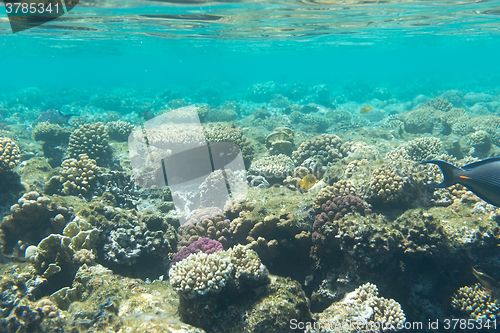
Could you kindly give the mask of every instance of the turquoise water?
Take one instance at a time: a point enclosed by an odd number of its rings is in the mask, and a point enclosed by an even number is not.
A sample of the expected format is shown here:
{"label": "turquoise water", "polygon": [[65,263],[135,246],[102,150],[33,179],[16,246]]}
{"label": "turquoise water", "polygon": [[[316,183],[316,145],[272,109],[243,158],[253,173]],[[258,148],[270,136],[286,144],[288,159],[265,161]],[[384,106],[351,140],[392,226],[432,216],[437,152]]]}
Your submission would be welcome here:
{"label": "turquoise water", "polygon": [[[500,1],[305,0],[283,1],[141,1],[81,0],[72,11],[46,24],[13,34],[6,14],[0,15],[0,285],[0,332],[71,332],[106,331],[165,332],[183,329],[190,332],[304,332],[305,323],[322,325],[307,332],[340,332],[326,327],[354,321],[393,324],[387,331],[430,332],[465,332],[467,323],[492,332],[500,322],[500,212],[495,191],[479,199],[484,179],[496,186],[500,182],[496,172],[442,189],[428,187],[444,180],[439,168],[419,162],[437,159],[459,166],[500,155]],[[185,158],[176,171],[206,176],[175,183],[167,162],[181,155]],[[232,166],[226,161],[223,172],[213,166],[229,155]],[[205,262],[190,252],[209,252]],[[219,141],[232,143],[215,154]],[[209,160],[204,154],[208,143],[211,151]],[[31,315],[19,319],[19,310]]]}
{"label": "turquoise water", "polygon": [[498,78],[498,67],[494,64],[498,50],[498,8],[494,1],[417,1],[406,4],[398,2],[381,4],[350,1],[303,2],[299,1],[206,3],[202,1],[184,5],[180,2],[82,2],[74,10],[55,21],[25,32],[12,34],[5,16],[1,22],[1,55],[3,62],[12,64],[1,73],[11,79],[6,87],[22,87],[28,79],[34,85],[109,85],[118,81],[123,85],[153,88],[174,83],[182,85],[221,80],[243,88],[249,84],[268,80],[297,81],[314,84],[333,84],[345,80],[359,80],[377,84],[399,85],[405,83],[426,80],[441,88],[456,85],[492,88]]}

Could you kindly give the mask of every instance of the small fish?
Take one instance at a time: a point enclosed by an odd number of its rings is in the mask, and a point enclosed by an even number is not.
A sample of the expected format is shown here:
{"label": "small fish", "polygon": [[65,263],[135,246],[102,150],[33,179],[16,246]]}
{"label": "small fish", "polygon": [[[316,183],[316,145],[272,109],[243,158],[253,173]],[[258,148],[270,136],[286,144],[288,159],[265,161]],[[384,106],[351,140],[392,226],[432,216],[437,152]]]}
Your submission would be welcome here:
{"label": "small fish", "polygon": [[479,281],[484,288],[493,296],[499,299],[500,299],[500,284],[494,279],[485,273],[479,272],[473,267],[472,266],[472,270],[474,275]]}
{"label": "small fish", "polygon": [[33,123],[33,127],[34,126],[39,123],[44,122],[48,122],[52,124],[68,124],[69,120],[72,116],[75,116],[75,114],[70,114],[66,115],[62,114],[59,110],[51,109],[50,109],[46,111],[43,111]]}
{"label": "small fish", "polygon": [[461,168],[442,160],[431,160],[420,163],[430,163],[438,165],[443,173],[444,179],[442,183],[435,185],[427,185],[436,188],[443,188],[451,186],[457,183],[466,187],[483,200],[492,205],[500,207],[500,157],[494,157],[466,165]]}
{"label": "small fish", "polygon": [[366,107],[365,105],[362,109],[361,107],[360,113],[363,114],[369,113],[372,109],[372,106],[368,105]]}
{"label": "small fish", "polygon": [[138,112],[138,114],[139,116],[144,118],[145,120],[149,120],[155,117],[155,115],[153,111],[151,110],[145,110]]}
{"label": "small fish", "polygon": [[299,181],[298,183],[301,189],[309,190],[311,188],[316,184],[317,180],[317,179],[313,174],[309,174],[304,177],[303,177],[302,181]]}

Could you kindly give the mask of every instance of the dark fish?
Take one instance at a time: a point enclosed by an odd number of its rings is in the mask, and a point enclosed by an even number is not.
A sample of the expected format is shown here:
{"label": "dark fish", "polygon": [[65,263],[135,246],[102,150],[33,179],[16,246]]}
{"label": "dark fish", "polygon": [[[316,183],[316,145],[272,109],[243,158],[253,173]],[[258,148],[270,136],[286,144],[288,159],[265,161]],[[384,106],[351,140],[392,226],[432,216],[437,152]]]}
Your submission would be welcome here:
{"label": "dark fish", "polygon": [[450,163],[440,160],[432,160],[421,162],[435,164],[439,166],[444,176],[444,181],[436,185],[427,185],[436,188],[444,188],[458,183],[466,187],[483,200],[490,204],[500,207],[500,157],[494,157],[466,165],[461,168],[457,167]]}
{"label": "dark fish", "polygon": [[500,298],[500,284],[494,279],[485,273],[479,272],[473,267],[472,268],[474,276],[478,279],[482,286],[492,295],[497,298]]}
{"label": "dark fish", "polygon": [[139,116],[144,118],[145,120],[149,120],[155,117],[155,115],[153,111],[151,110],[142,110],[144,111],[139,111],[138,114]]}
{"label": "dark fish", "polygon": [[76,115],[74,114],[70,114],[66,115],[62,114],[59,110],[51,109],[50,109],[46,111],[43,111],[33,123],[33,127],[34,126],[39,123],[44,122],[48,122],[52,124],[68,124],[69,118]]}

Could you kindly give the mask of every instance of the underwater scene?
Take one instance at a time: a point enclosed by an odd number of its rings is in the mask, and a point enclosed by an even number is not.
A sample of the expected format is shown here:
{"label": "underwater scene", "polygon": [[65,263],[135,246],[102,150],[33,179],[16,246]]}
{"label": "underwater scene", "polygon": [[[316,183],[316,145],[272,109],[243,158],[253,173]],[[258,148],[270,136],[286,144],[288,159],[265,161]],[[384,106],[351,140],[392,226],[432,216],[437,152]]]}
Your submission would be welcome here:
{"label": "underwater scene", "polygon": [[4,0],[5,13],[0,9],[0,305],[0,332],[250,332],[497,332],[500,317],[500,2],[467,0],[403,1],[398,0],[182,1],[46,0],[38,5],[59,4],[67,10],[59,16],[11,16],[17,2]]}

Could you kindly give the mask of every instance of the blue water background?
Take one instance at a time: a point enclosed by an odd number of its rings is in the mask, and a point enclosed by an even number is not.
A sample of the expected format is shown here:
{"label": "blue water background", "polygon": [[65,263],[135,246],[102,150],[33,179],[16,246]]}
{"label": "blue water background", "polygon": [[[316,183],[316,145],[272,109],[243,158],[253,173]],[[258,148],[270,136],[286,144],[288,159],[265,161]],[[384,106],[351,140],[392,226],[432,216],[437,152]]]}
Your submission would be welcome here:
{"label": "blue water background", "polygon": [[[494,2],[468,3],[462,6],[449,5],[449,1],[422,2],[406,5],[373,5],[342,10],[334,6],[298,4],[290,0],[289,5],[264,2],[197,6],[190,5],[125,2],[120,8],[92,7],[82,1],[71,13],[43,26],[12,35],[6,18],[0,24],[1,90],[7,92],[34,86],[45,90],[74,88],[103,91],[119,88],[191,90],[206,84],[220,89],[229,99],[234,94],[243,94],[251,84],[272,80],[278,83],[302,82],[308,85],[327,84],[333,87],[353,81],[388,89],[394,94],[404,89],[406,98],[419,94],[431,94],[448,89],[461,89],[465,91],[483,91],[497,88],[500,83],[500,47],[498,11]],[[193,19],[182,22],[184,15],[239,15],[245,19],[245,10],[256,17],[240,26],[236,22],[226,26],[215,21],[193,23]],[[167,29],[130,16],[139,14],[178,15],[175,20],[168,19],[161,21],[174,22]],[[316,20],[289,14],[312,9],[323,15]],[[330,29],[329,24],[337,26],[354,22],[361,27]],[[287,29],[313,26],[303,33],[289,34]],[[265,32],[269,25],[273,30],[272,34]],[[70,31],[77,28],[96,31]],[[451,17],[441,22],[446,15]],[[257,33],[248,33],[253,28]]]}

